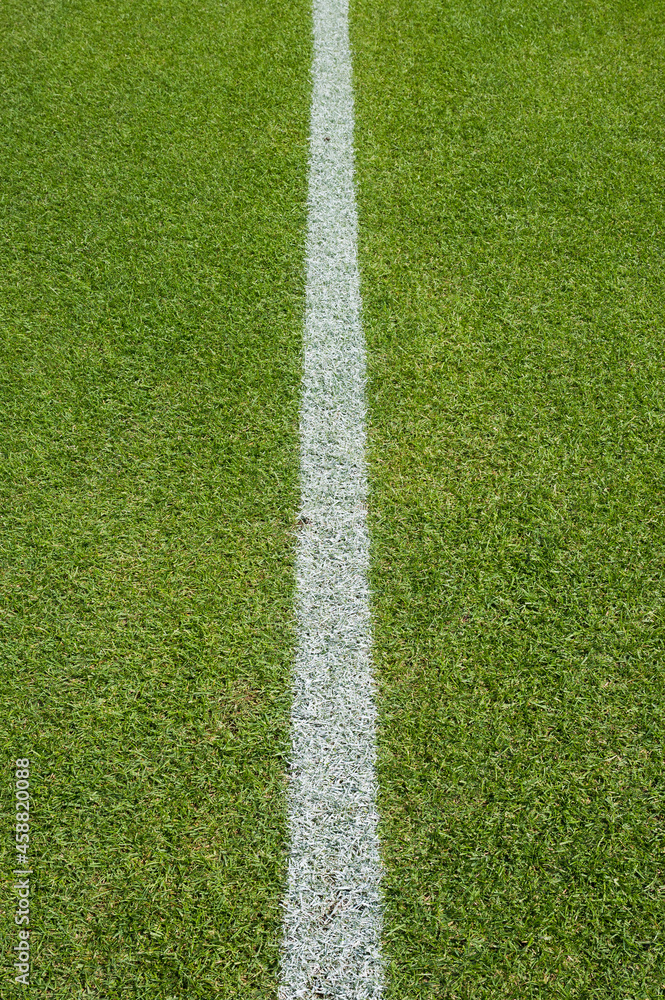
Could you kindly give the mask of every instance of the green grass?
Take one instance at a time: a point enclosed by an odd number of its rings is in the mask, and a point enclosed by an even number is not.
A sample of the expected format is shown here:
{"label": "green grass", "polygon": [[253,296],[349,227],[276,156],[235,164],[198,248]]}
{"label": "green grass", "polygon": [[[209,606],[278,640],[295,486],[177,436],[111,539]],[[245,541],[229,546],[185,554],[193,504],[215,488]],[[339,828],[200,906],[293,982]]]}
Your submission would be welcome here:
{"label": "green grass", "polygon": [[[297,424],[304,283],[303,266],[309,100],[310,14],[306,3],[175,0],[55,0],[39,4],[8,1],[0,15],[2,104],[0,294],[3,353],[0,375],[1,746],[4,759],[0,937],[5,957],[16,943],[13,915],[12,759],[32,759],[33,986],[42,998],[273,997],[285,859],[284,760],[288,747],[289,669],[292,655],[293,521],[298,492]],[[2,996],[23,996],[4,970]]]}
{"label": "green grass", "polygon": [[[384,0],[353,3],[363,292],[370,353],[371,461],[375,645],[381,709],[380,768],[389,981],[386,1000],[525,1000],[531,998],[650,1000],[665,995],[663,786],[665,305],[664,162],[665,9],[658,3]],[[298,420],[311,19],[308,4],[53,0],[40,5],[9,0],[1,11],[0,302],[3,355],[0,370],[0,743],[3,753],[0,938],[5,957],[13,947],[12,760],[32,759],[33,987],[47,998],[273,997],[286,847],[284,781],[292,649],[293,519],[298,493]],[[3,997],[24,996],[4,972]]]}
{"label": "green grass", "polygon": [[375,649],[381,696],[380,768],[389,998],[654,1000],[665,993],[665,850],[662,767],[665,724],[663,677],[665,346],[664,122],[665,10],[661,3],[554,1],[444,4],[433,0],[355,0],[353,6],[364,315],[370,351],[371,461]]}

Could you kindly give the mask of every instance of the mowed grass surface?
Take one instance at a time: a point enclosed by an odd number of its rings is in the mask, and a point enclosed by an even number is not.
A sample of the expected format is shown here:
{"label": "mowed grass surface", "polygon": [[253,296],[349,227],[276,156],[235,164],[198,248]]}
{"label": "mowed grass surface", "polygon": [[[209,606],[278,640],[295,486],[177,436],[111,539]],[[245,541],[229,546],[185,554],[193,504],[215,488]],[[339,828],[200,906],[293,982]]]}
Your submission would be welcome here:
{"label": "mowed grass surface", "polygon": [[555,2],[442,3],[425,0],[355,0],[353,10],[364,315],[370,351],[371,461],[375,648],[381,695],[380,772],[390,999],[645,998],[665,996],[665,841],[663,825],[663,670],[665,339],[664,139],[665,9],[661,3]]}
{"label": "mowed grass surface", "polygon": [[12,761],[18,756],[32,760],[33,988],[47,998],[273,997],[286,844],[283,773],[288,744],[289,677],[292,654],[293,519],[298,497],[298,415],[309,99],[310,13],[305,3],[60,0],[39,4],[8,1],[0,16],[2,102],[0,296],[2,330],[0,507],[3,803],[1,940],[6,961],[2,997],[24,996],[9,967],[14,944]]}

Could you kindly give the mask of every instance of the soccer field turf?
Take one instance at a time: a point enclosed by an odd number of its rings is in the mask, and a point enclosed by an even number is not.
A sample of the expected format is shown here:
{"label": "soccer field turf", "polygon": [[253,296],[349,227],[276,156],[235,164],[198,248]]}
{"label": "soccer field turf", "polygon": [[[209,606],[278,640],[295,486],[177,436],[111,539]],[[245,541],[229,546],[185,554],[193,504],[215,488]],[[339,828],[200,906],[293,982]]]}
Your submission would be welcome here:
{"label": "soccer field turf", "polygon": [[[369,513],[378,733],[386,1000],[524,1000],[528,998],[651,1000],[665,995],[663,769],[664,368],[665,6],[656,2],[354,0],[349,11],[354,70],[360,271],[369,369]],[[301,382],[312,13],[308,3],[9,0],[0,13],[2,104],[0,276],[1,565],[3,812],[1,930],[4,998],[25,995],[13,981],[13,761],[31,758],[32,988],[50,1000],[73,998],[275,998],[288,845],[285,796],[294,647],[294,556],[299,495],[298,415]]]}
{"label": "soccer field turf", "polygon": [[[285,858],[284,763],[288,746],[289,680],[292,644],[292,549],[298,493],[298,414],[304,283],[302,271],[306,189],[311,14],[304,3],[92,2],[5,5],[0,33],[3,40],[2,449],[2,746],[5,762],[27,756],[33,761],[33,986],[45,997],[270,997],[278,953]],[[16,944],[9,880],[2,921],[3,956]],[[11,878],[13,833],[6,822],[2,838],[4,876]],[[4,968],[1,996],[23,995]],[[11,788],[3,782],[3,802],[9,807]]]}
{"label": "soccer field turf", "polygon": [[358,0],[354,19],[361,266],[371,377],[370,523],[374,545],[375,657],[381,692],[380,747],[389,997],[506,998],[546,997],[651,998],[664,995],[665,840],[663,836],[663,479],[665,278],[663,116],[665,9],[662,4],[548,2],[497,4]]}

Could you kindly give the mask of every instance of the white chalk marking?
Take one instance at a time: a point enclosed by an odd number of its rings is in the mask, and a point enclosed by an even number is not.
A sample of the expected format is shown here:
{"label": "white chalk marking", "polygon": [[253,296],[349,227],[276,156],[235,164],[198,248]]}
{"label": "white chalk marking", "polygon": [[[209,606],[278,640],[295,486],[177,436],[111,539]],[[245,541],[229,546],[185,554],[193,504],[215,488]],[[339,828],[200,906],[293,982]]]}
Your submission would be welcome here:
{"label": "white chalk marking", "polygon": [[297,555],[297,600],[298,642],[293,682],[292,747],[289,794],[290,857],[284,915],[280,1000],[378,1000],[382,995],[380,861],[377,828],[375,758],[375,709],[370,654],[371,638],[368,577],[369,547],[366,513],[365,421],[365,346],[361,327],[353,153],[353,100],[348,25],[348,0],[314,0],[314,47],[307,257],[307,292],[301,420],[301,523]]}

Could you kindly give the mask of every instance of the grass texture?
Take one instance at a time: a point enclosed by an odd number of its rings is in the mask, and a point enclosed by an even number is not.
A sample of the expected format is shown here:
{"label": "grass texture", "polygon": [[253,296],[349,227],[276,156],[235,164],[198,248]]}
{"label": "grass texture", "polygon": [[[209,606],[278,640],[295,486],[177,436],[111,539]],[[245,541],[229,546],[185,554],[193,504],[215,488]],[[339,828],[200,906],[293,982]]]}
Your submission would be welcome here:
{"label": "grass texture", "polygon": [[[187,0],[51,0],[41,4],[7,1],[0,16],[2,102],[0,292],[3,353],[0,380],[1,738],[7,778],[2,787],[3,817],[12,815],[12,760],[24,756],[32,760],[33,986],[43,998],[273,997],[285,869],[284,759],[288,749],[289,681],[292,654],[293,530],[298,498],[298,414],[304,283],[303,266],[309,105],[310,11],[304,3]],[[13,831],[7,820],[1,843],[3,883],[0,929],[6,957],[15,943],[11,881]],[[4,972],[3,997],[24,996]]]}
{"label": "grass texture", "polygon": [[665,995],[665,840],[663,822],[663,657],[665,353],[664,123],[665,11],[661,3],[552,0],[442,3],[434,0],[353,0],[361,260],[365,323],[370,352],[371,484],[375,649],[381,694],[380,770],[389,999],[520,1000],[535,998],[650,1000]]}

